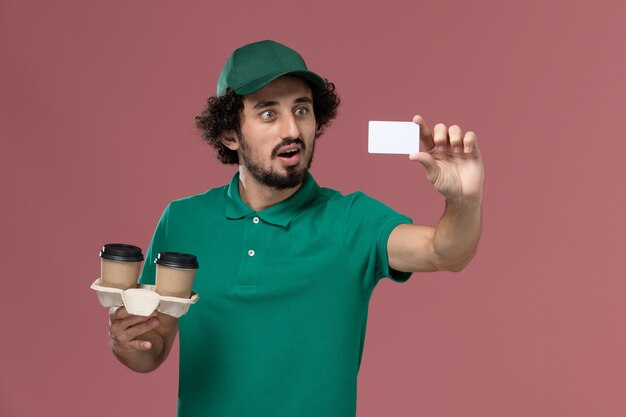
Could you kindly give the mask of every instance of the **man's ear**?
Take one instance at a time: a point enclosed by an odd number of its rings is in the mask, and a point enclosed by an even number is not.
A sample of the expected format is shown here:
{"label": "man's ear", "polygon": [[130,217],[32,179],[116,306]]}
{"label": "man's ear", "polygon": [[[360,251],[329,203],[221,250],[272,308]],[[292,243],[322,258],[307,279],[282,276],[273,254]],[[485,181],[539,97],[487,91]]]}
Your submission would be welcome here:
{"label": "man's ear", "polygon": [[235,151],[239,150],[240,146],[239,139],[235,131],[231,130],[229,131],[224,131],[219,135],[219,139],[222,144],[231,150]]}

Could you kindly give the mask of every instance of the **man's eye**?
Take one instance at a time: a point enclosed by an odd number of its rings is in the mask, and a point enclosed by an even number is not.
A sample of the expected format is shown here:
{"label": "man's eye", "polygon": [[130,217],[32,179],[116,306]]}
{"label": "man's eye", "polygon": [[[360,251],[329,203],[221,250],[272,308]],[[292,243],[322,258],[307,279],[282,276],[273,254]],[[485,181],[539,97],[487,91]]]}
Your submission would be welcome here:
{"label": "man's eye", "polygon": [[304,115],[308,113],[310,111],[306,108],[299,108],[295,110],[296,115]]}
{"label": "man's eye", "polygon": [[264,111],[260,114],[261,118],[266,119],[270,119],[274,117],[275,116],[274,112],[270,110],[265,110],[267,111]]}

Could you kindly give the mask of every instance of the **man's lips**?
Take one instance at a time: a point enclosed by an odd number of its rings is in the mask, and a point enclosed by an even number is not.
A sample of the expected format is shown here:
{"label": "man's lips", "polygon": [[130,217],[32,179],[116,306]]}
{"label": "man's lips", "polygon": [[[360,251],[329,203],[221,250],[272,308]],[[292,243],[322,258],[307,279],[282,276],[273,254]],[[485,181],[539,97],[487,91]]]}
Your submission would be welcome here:
{"label": "man's lips", "polygon": [[277,155],[282,157],[287,156],[291,156],[296,153],[300,152],[303,148],[298,144],[294,144],[285,146],[279,148],[277,152],[276,153]]}
{"label": "man's lips", "polygon": [[290,145],[279,148],[277,155],[277,159],[284,165],[289,167],[298,165],[300,161],[300,155],[302,154],[302,150],[301,146],[297,145]]}
{"label": "man's lips", "polygon": [[279,160],[286,166],[294,166],[299,164],[300,160],[300,155],[301,153],[298,149],[298,151],[291,153],[285,153],[278,155],[278,160]]}
{"label": "man's lips", "polygon": [[289,155],[288,154],[300,153],[304,149],[304,145],[303,141],[299,138],[295,139],[285,139],[273,149],[272,153],[272,157],[280,156],[284,157]]}

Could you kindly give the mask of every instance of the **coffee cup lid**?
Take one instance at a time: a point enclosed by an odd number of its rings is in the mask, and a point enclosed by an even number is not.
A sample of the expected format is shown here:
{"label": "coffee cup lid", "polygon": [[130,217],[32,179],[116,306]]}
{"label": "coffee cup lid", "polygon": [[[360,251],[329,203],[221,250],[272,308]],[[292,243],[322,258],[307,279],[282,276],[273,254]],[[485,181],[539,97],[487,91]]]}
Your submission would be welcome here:
{"label": "coffee cup lid", "polygon": [[110,244],[105,244],[100,252],[100,257],[111,260],[117,261],[134,262],[139,261],[143,261],[144,259],[141,248],[133,245],[116,243],[112,243]]}
{"label": "coffee cup lid", "polygon": [[154,262],[159,265],[176,268],[185,269],[199,269],[199,264],[195,255],[177,252],[160,252]]}

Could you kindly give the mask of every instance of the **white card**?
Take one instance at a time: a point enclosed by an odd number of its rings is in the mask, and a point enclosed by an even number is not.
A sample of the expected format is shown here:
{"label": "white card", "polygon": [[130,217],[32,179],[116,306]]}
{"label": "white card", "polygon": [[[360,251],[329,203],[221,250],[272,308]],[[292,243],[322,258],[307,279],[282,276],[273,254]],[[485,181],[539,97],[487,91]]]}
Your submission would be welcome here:
{"label": "white card", "polygon": [[380,121],[369,121],[368,136],[368,153],[391,154],[411,154],[419,151],[419,124],[412,122]]}

